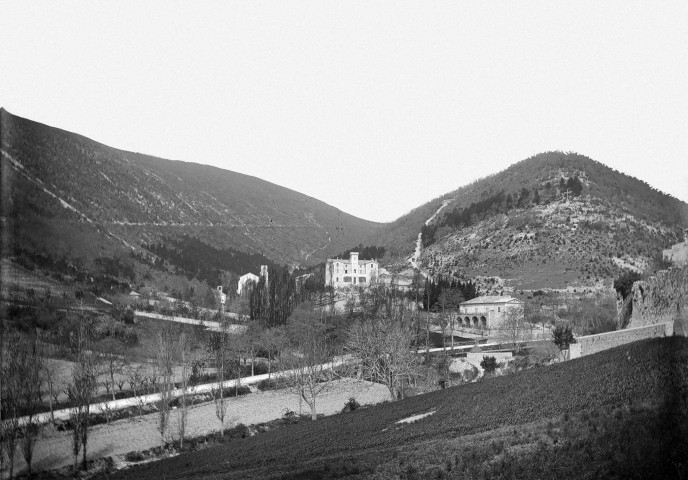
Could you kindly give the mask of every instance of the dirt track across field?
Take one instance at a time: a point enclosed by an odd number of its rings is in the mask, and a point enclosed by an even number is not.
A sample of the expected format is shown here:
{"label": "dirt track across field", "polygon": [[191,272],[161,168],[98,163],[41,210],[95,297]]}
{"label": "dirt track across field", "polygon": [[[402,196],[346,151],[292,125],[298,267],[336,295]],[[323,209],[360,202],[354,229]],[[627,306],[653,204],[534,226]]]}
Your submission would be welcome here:
{"label": "dirt track across field", "polygon": [[[96,426],[89,432],[88,459],[112,456],[118,464],[123,462],[121,457],[127,452],[145,450],[160,445],[160,435],[157,429],[158,414],[148,414],[140,418],[136,417]],[[246,425],[255,424],[279,418],[288,410],[298,413],[300,408],[298,396],[286,390],[253,393],[230,400],[225,421],[226,428],[242,423]],[[383,385],[352,380],[344,380],[335,384],[331,390],[322,394],[317,400],[317,412],[328,415],[339,412],[350,397],[354,397],[361,405],[374,404],[389,399],[388,389]],[[34,472],[58,468],[74,464],[71,452],[71,431],[64,432],[46,431],[37,443],[33,462]],[[192,437],[207,434],[220,429],[220,423],[216,416],[213,401],[190,408],[188,416],[186,437]],[[173,438],[177,438],[177,410],[172,410],[171,415],[171,429]],[[19,473],[25,471],[25,463],[17,451],[15,473]],[[309,408],[304,402],[302,406],[303,413],[309,413]]]}

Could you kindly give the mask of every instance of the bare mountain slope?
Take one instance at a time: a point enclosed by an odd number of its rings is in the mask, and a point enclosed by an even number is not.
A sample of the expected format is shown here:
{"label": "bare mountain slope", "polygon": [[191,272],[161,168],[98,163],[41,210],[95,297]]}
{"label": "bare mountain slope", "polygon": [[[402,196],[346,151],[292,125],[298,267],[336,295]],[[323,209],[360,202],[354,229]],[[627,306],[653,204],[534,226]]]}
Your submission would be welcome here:
{"label": "bare mountain slope", "polygon": [[[21,239],[39,245],[50,235],[59,244],[65,230],[86,229],[113,248],[120,247],[140,249],[142,243],[149,244],[189,235],[220,249],[231,248],[245,252],[261,254],[278,263],[316,263],[331,254],[357,244],[379,229],[380,225],[354,217],[313,198],[257,178],[213,167],[178,161],[172,161],[111,148],[81,136],[12,115],[3,109],[0,113],[2,177],[2,215],[9,234],[5,236],[5,248]],[[75,256],[80,252],[92,257],[89,245],[79,245],[69,241],[69,248]]]}

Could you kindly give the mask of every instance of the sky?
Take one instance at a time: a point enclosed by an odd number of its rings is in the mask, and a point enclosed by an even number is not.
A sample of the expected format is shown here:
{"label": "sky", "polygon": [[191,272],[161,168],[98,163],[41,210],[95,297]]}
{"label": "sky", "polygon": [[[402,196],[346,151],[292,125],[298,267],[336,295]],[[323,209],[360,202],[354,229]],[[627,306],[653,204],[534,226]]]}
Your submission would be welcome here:
{"label": "sky", "polygon": [[388,222],[432,199],[538,153],[551,150],[574,151],[590,157],[688,202],[688,1],[664,1],[488,1],[319,0],[229,1],[55,1],[0,0],[0,105],[14,114],[87,136],[112,147],[173,159],[207,164],[261,178],[311,196],[361,218]]}

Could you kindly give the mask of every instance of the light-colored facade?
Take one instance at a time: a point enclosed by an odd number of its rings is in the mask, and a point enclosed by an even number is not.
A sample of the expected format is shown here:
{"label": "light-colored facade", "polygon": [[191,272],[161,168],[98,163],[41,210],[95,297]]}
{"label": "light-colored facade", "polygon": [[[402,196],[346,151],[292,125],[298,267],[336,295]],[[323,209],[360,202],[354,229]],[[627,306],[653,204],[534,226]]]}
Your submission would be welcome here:
{"label": "light-colored facade", "polygon": [[355,287],[367,287],[376,282],[378,277],[379,265],[376,260],[359,260],[357,252],[351,252],[349,260],[341,259],[327,259],[326,266],[325,285],[336,288]]}
{"label": "light-colored facade", "polygon": [[508,311],[516,309],[520,309],[520,314],[523,315],[523,310],[524,302],[509,296],[482,296],[462,303],[459,307],[459,315],[458,324],[464,327],[482,329],[487,329],[498,328],[502,323],[506,317]]}

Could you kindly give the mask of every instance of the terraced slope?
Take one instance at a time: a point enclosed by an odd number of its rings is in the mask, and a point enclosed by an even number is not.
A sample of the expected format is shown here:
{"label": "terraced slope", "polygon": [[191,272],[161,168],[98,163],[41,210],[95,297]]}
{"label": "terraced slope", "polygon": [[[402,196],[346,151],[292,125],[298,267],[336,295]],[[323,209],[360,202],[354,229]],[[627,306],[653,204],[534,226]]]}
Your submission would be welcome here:
{"label": "terraced slope", "polygon": [[[465,478],[451,468],[466,460],[461,451],[448,448],[483,432],[528,432],[534,422],[585,415],[599,416],[611,411],[615,412],[610,421],[636,407],[643,413],[633,419],[661,418],[661,430],[653,430],[661,442],[664,457],[650,459],[651,466],[663,461],[668,471],[675,470],[669,461],[685,453],[688,460],[688,445],[682,435],[688,432],[688,339],[673,337],[639,342],[554,366],[529,370],[373,407],[293,426],[206,450],[136,467],[116,474],[113,478],[194,478],[199,479],[240,478],[371,478],[375,472],[389,472],[377,478],[425,478],[416,466],[403,464],[417,450],[429,458],[435,457],[433,447],[443,451],[438,465],[424,464],[428,475],[441,470],[436,478]],[[591,461],[601,458],[607,468],[620,467],[627,457],[622,452],[604,451],[604,438],[600,436],[600,452],[588,452]],[[544,455],[556,458],[566,445],[555,443],[543,446]],[[532,476],[522,471],[520,478],[553,478],[551,470]],[[647,427],[629,422],[629,434]],[[567,474],[574,479],[583,470],[584,464]],[[430,414],[410,423],[399,422],[421,414]],[[511,455],[529,457],[531,451],[511,452]],[[495,459],[491,457],[480,460],[489,463]],[[609,429],[605,419],[599,425]]]}

